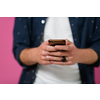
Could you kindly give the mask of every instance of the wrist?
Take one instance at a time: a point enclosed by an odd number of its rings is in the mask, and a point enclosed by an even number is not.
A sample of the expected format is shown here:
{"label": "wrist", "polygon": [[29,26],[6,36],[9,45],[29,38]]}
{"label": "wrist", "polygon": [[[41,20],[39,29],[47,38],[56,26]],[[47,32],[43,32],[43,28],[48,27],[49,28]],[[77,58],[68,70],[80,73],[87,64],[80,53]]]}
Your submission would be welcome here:
{"label": "wrist", "polygon": [[98,56],[96,52],[94,50],[90,49],[80,49],[76,50],[78,51],[78,57],[77,55],[78,59],[77,61],[79,62],[77,63],[88,64],[93,64],[98,60]]}
{"label": "wrist", "polygon": [[83,51],[82,49],[79,49],[77,50],[78,54],[77,59],[77,63],[82,63],[82,57],[84,56]]}
{"label": "wrist", "polygon": [[38,48],[32,48],[30,53],[31,59],[33,63],[34,64],[38,62],[37,57],[38,59]]}

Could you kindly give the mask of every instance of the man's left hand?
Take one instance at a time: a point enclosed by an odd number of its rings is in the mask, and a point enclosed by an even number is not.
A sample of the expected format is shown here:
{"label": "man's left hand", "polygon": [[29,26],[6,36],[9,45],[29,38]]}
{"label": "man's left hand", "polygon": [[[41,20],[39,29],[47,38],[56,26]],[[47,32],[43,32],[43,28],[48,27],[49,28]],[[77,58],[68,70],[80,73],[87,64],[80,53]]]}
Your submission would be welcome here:
{"label": "man's left hand", "polygon": [[[56,45],[55,48],[59,51],[55,52],[50,52],[49,51],[48,56],[49,54],[48,59],[50,59],[53,64],[61,65],[65,64],[63,65],[72,65],[79,62],[80,56],[80,49],[77,48],[73,43],[68,40],[66,40],[66,45]],[[65,56],[66,60],[66,62],[62,62],[62,57]]]}

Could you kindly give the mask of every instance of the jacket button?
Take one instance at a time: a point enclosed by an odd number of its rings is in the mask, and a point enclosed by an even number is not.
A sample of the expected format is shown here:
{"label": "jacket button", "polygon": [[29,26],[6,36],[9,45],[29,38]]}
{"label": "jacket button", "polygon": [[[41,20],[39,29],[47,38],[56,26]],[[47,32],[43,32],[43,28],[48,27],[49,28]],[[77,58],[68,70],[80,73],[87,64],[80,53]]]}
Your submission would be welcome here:
{"label": "jacket button", "polygon": [[41,23],[44,24],[45,22],[45,20],[41,20]]}

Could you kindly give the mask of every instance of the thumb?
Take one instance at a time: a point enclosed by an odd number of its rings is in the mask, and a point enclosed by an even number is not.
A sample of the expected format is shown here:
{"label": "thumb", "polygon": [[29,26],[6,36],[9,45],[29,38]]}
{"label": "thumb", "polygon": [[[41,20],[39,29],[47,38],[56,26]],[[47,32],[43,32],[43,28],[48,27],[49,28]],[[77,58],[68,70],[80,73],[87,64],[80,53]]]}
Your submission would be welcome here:
{"label": "thumb", "polygon": [[65,39],[66,43],[66,45],[72,44],[72,42],[67,39]]}

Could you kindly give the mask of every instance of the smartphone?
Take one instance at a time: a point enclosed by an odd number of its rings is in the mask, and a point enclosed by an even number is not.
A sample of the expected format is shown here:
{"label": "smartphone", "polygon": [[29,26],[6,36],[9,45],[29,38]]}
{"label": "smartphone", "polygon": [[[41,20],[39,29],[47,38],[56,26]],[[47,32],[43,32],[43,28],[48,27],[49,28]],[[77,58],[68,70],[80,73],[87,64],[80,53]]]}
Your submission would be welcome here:
{"label": "smartphone", "polygon": [[51,40],[47,40],[49,41],[49,45],[51,46],[60,45],[66,45],[66,41],[62,39],[49,39]]}

